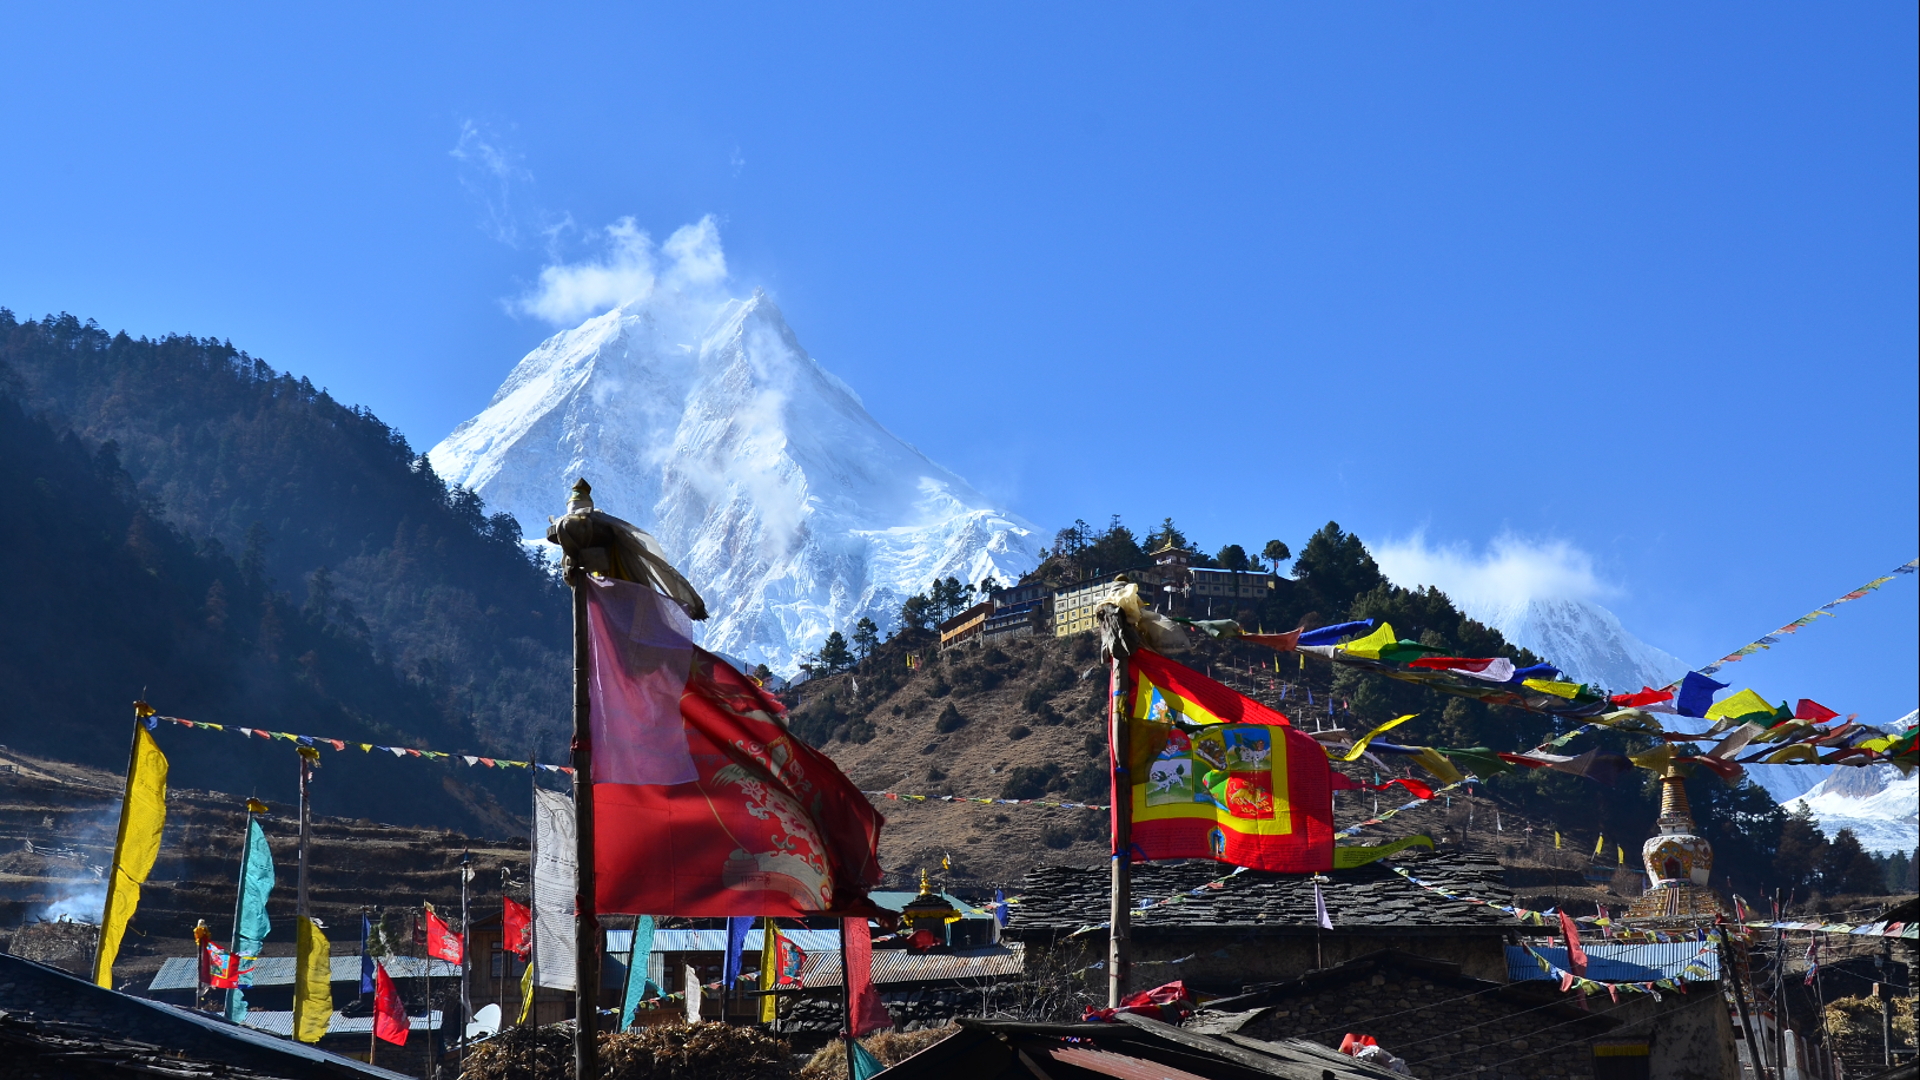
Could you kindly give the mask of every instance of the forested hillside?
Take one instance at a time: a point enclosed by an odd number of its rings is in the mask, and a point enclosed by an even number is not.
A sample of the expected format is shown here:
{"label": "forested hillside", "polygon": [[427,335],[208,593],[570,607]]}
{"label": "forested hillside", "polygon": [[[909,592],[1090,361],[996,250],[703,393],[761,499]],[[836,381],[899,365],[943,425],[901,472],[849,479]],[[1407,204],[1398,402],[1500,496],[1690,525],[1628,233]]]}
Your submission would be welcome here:
{"label": "forested hillside", "polygon": [[382,719],[418,732],[471,729],[469,742],[520,758],[534,746],[553,756],[563,752],[569,609],[564,589],[527,554],[511,517],[485,514],[477,496],[444,485],[401,435],[374,417],[221,341],[184,336],[135,339],[65,315],[24,322],[0,308],[0,389],[55,434],[78,436],[74,446],[109,446],[126,483],[118,496],[139,511],[147,532],[164,523],[212,565],[233,565],[246,597],[223,597],[231,621],[253,625],[263,596],[279,595],[295,620],[360,651],[369,663],[406,688],[408,706]]}
{"label": "forested hillside", "polygon": [[[90,450],[78,436],[26,415],[12,397],[0,398],[0,598],[0,691],[8,704],[0,720],[0,741],[14,748],[112,770],[123,770],[132,733],[133,701],[143,695],[165,713],[202,720],[452,750],[478,747],[474,731],[437,701],[437,689],[382,662],[363,637],[274,591],[258,569],[197,545],[164,520],[140,494],[111,443]],[[523,803],[519,789],[489,777],[455,775],[446,765],[355,753],[350,765],[323,770],[313,792],[321,812],[389,821],[462,826],[497,834],[510,826],[485,781],[517,812]],[[170,784],[261,796],[284,807],[295,792],[295,757],[285,743],[161,726],[157,736],[171,760]]]}
{"label": "forested hillside", "polygon": [[[940,651],[930,630],[910,628],[794,691],[794,730],[825,747],[863,787],[918,793],[1105,802],[1104,683],[1091,634],[1068,639],[1026,639]],[[1278,708],[1299,724],[1362,730],[1408,712],[1417,717],[1395,732],[1394,741],[1419,745],[1525,751],[1564,730],[1546,716],[1476,702],[1241,643],[1199,640],[1178,659]],[[1509,657],[1524,667],[1537,659],[1466,617],[1439,590],[1399,588],[1385,579],[1360,539],[1331,522],[1302,543],[1290,577],[1280,577],[1262,602],[1211,612],[1271,631],[1371,617],[1391,621],[1397,632],[1457,655]],[[889,868],[931,865],[950,852],[962,876],[999,883],[1017,876],[1017,869],[1053,861],[1097,862],[1105,858],[1104,819],[1083,811],[995,808],[959,803],[886,803],[892,837]],[[1478,796],[1520,822],[1538,823],[1534,839],[1543,842],[1557,826],[1591,847],[1600,834],[1634,853],[1654,828],[1659,798],[1651,774],[1634,769],[1611,786],[1545,769],[1497,776],[1477,788]],[[1764,789],[1745,781],[1733,787],[1703,773],[1687,782],[1701,827],[1717,849],[1716,874],[1752,896],[1776,885],[1806,887],[1780,849],[1800,836]],[[1168,540],[1193,547],[1170,520],[1141,539],[1117,519],[1097,533],[1081,524],[1063,531],[1033,579],[1058,584],[1144,565],[1149,552]],[[1437,804],[1393,826],[1444,835],[1465,825],[1468,815]],[[916,599],[922,623],[963,601],[956,584]],[[1636,737],[1610,733],[1584,737],[1562,752],[1579,753],[1596,744],[1640,751]],[[1343,796],[1340,824],[1364,818],[1372,798]],[[1286,544],[1261,542],[1270,564],[1289,561]],[[1206,559],[1233,569],[1234,549]]]}

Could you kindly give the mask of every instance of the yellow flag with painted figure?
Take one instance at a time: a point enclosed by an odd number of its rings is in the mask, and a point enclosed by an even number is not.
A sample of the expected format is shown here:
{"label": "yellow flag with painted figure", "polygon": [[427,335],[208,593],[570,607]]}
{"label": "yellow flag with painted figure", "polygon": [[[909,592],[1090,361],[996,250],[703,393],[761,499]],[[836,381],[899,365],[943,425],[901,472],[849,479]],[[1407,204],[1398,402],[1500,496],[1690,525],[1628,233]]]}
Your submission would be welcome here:
{"label": "yellow flag with painted figure", "polygon": [[328,1031],[332,1013],[330,944],[314,920],[300,915],[297,919],[295,979],[293,1003],[293,1034],[300,1042],[317,1043]]}
{"label": "yellow flag with painted figure", "polygon": [[165,823],[168,762],[144,724],[137,724],[110,876],[108,882],[94,973],[95,984],[112,990],[112,969],[128,924],[137,908],[142,888],[157,859]]}

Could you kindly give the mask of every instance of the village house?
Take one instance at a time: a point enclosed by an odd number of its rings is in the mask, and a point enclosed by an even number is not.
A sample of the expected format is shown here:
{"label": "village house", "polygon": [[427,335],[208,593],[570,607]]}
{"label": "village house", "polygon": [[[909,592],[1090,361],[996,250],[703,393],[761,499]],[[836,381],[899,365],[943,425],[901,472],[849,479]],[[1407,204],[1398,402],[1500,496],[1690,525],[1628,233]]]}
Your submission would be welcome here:
{"label": "village house", "polygon": [[[1589,945],[1588,955],[1635,980],[1665,978],[1687,967],[1696,975],[1688,993],[1589,1000],[1587,1012],[1541,973],[1529,947],[1551,957],[1556,924],[1528,925],[1491,906],[1445,897],[1377,863],[1313,876],[1229,870],[1209,861],[1137,864],[1133,869],[1132,984],[1137,989],[1177,980],[1202,993],[1227,995],[1202,1022],[1216,1029],[1265,1039],[1302,1038],[1336,1047],[1347,1032],[1370,1034],[1424,1077],[1468,1073],[1517,1078],[1621,1080],[1738,1079],[1731,1016],[1721,1001],[1717,958],[1700,956],[1699,941],[1665,947]],[[1031,972],[1079,972],[1104,958],[1108,898],[1106,869],[1048,868],[1029,875],[1005,937],[1025,943]],[[1427,885],[1498,904],[1512,903],[1501,866],[1491,855],[1449,852],[1395,857]],[[1317,924],[1316,883],[1334,929]],[[1570,1039],[1578,1052],[1551,1051]]]}

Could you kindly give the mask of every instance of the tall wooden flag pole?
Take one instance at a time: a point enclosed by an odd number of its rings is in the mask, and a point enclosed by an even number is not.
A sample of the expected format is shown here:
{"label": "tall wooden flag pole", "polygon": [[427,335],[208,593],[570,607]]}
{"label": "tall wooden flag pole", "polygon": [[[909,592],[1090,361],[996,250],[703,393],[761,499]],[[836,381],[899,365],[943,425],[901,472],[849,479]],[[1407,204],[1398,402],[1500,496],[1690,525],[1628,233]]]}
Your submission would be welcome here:
{"label": "tall wooden flag pole", "polygon": [[572,590],[574,663],[573,680],[574,695],[571,758],[575,815],[577,883],[575,942],[576,950],[576,986],[575,1077],[579,1080],[597,1079],[597,1017],[598,961],[593,839],[594,833],[587,598],[585,594],[587,570],[578,565],[569,565],[566,574]]}
{"label": "tall wooden flag pole", "polygon": [[563,547],[565,576],[572,593],[573,633],[573,726],[570,747],[574,799],[577,883],[575,946],[576,1020],[574,1058],[576,1080],[597,1080],[597,1028],[598,950],[595,884],[589,628],[586,590],[590,571],[608,572],[611,568],[611,532],[585,512],[592,509],[590,486],[581,478],[570,492],[567,516],[551,527],[549,538]]}
{"label": "tall wooden flag pole", "polygon": [[1113,844],[1111,858],[1110,933],[1107,963],[1109,1008],[1119,1008],[1126,994],[1129,975],[1131,825],[1132,779],[1130,773],[1127,710],[1124,694],[1126,669],[1123,659],[1118,654],[1110,654],[1109,713],[1113,776],[1111,804]]}

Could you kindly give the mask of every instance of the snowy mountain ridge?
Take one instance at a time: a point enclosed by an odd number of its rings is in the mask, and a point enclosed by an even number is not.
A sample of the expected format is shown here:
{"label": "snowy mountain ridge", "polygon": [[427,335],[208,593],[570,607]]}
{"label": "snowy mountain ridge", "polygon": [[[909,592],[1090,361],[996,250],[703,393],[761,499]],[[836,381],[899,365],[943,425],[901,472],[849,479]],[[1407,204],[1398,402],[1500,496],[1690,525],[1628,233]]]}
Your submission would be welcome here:
{"label": "snowy mountain ridge", "polygon": [[940,577],[1011,582],[1039,563],[1041,543],[1033,526],[990,501],[874,420],[853,390],[810,357],[767,295],[712,301],[678,292],[656,291],[549,338],[520,361],[485,409],[428,452],[435,471],[517,518],[528,537],[544,536],[547,517],[560,512],[574,477],[587,476],[599,507],[652,531],[706,600],[712,617],[700,628],[704,646],[788,674],[835,629],[847,632],[864,616],[890,630],[902,601]]}
{"label": "snowy mountain ridge", "polygon": [[1616,693],[1636,691],[1645,686],[1658,688],[1683,675],[1687,669],[1684,661],[1633,636],[1609,609],[1586,599],[1533,598],[1490,602],[1461,601],[1463,613],[1499,631],[1509,642],[1524,648],[1557,667],[1574,680],[1595,685]]}
{"label": "snowy mountain ridge", "polygon": [[[1899,850],[1912,854],[1920,844],[1920,773],[1903,777],[1895,766],[1883,763],[1857,767],[1832,767],[1827,777],[1787,805],[1789,812],[1805,806],[1819,822],[1821,830],[1831,839],[1842,829],[1851,829],[1867,850],[1887,855]],[[1915,715],[1911,713],[1891,727],[1900,731],[1912,723]]]}

